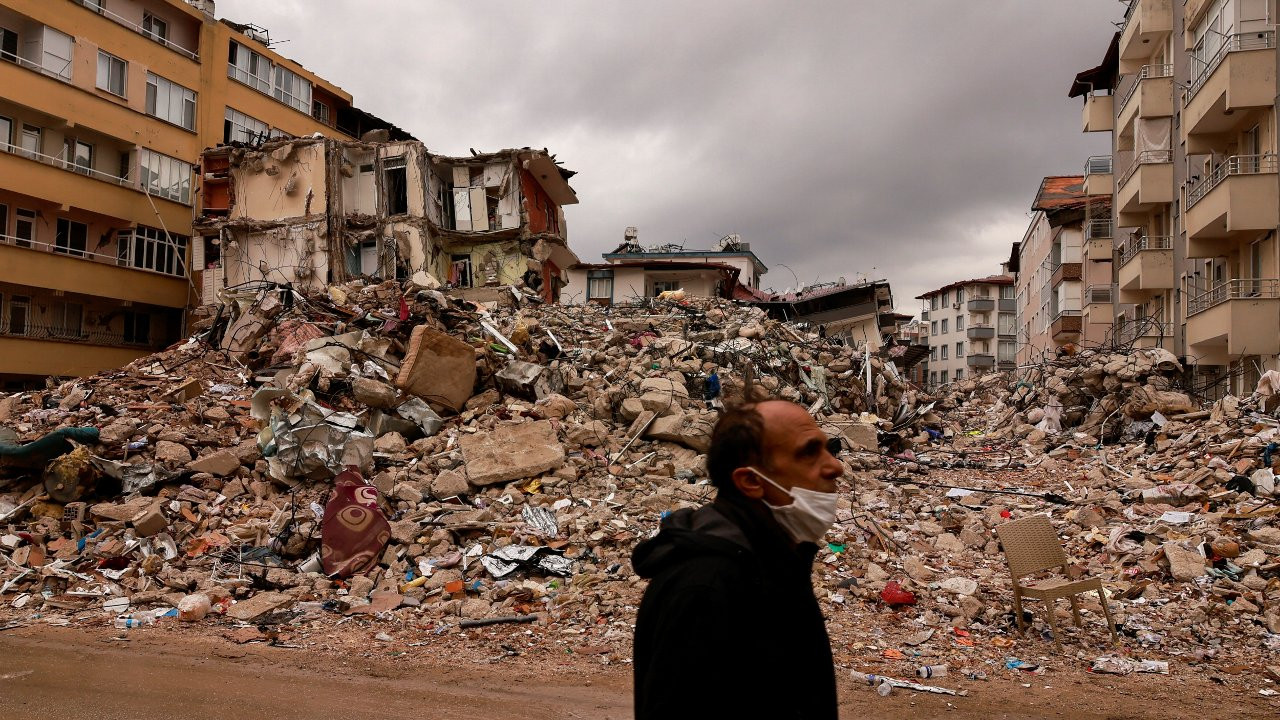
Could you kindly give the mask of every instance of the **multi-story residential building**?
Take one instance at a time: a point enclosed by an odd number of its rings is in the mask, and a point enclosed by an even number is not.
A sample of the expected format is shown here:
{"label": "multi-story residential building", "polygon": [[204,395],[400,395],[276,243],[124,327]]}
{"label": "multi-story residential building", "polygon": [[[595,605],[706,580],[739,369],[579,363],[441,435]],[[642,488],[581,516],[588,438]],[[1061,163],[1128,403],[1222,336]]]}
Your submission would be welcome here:
{"label": "multi-story residential building", "polygon": [[1032,208],[1033,214],[1022,240],[1013,244],[1012,254],[1006,266],[1016,277],[1017,363],[1022,365],[1044,358],[1066,345],[1099,345],[1105,341],[1111,328],[1111,255],[1098,252],[1090,243],[1110,242],[1106,223],[1098,221],[1109,216],[1110,196],[1085,194],[1082,176],[1050,176],[1042,181]]}
{"label": "multi-story residential building", "polygon": [[251,142],[273,134],[306,135],[317,132],[350,136],[387,125],[353,108],[350,95],[272,50],[264,30],[214,19],[212,0],[0,0],[0,387],[28,385],[48,375],[79,375],[117,366],[178,339],[184,331],[184,310],[198,297],[191,280],[190,239],[196,194],[194,168],[202,148],[229,141]]}
{"label": "multi-story residential building", "polygon": [[1015,315],[1014,278],[1007,275],[994,275],[983,278],[958,281],[918,296],[923,302],[921,321],[928,324],[928,385],[934,387],[992,371],[1014,369],[1016,361],[1016,319]]}
{"label": "multi-story residential building", "polygon": [[1118,336],[1128,342],[1163,345],[1194,367],[1193,384],[1210,394],[1251,392],[1260,372],[1276,368],[1280,344],[1280,184],[1277,180],[1277,103],[1276,0],[1130,0],[1122,27],[1098,67],[1079,74],[1070,94],[1085,97],[1085,132],[1110,132],[1116,172],[1113,191],[1117,248]]}
{"label": "multi-story residential building", "polygon": [[773,296],[769,301],[755,303],[777,319],[807,322],[820,327],[820,331],[829,337],[841,337],[858,346],[877,351],[894,338],[901,316],[894,313],[891,286],[887,280],[869,280],[849,284],[842,278],[834,283],[802,288],[796,291]]}
{"label": "multi-story residential building", "polygon": [[588,302],[606,305],[641,302],[667,291],[682,290],[693,296],[734,298],[744,300],[768,299],[768,295],[760,291],[760,278],[769,270],[739,235],[726,235],[710,250],[689,249],[671,244],[646,247],[639,244],[637,227],[627,227],[624,233],[624,241],[613,251],[602,255],[606,263],[579,264],[569,269],[567,286],[560,296],[568,303]]}
{"label": "multi-story residential building", "polygon": [[578,203],[568,179],[575,173],[558,167],[553,156],[542,150],[518,149],[458,158],[431,154],[419,140],[378,142],[301,138],[273,140],[254,148],[226,147],[205,151],[202,160],[206,201],[196,228],[200,240],[195,253],[209,302],[221,287],[273,282],[316,291],[352,277],[411,278],[422,285],[448,285],[471,299],[496,299],[499,286],[520,285],[538,292],[547,303],[559,300],[567,269],[579,261],[567,246],[563,205]]}

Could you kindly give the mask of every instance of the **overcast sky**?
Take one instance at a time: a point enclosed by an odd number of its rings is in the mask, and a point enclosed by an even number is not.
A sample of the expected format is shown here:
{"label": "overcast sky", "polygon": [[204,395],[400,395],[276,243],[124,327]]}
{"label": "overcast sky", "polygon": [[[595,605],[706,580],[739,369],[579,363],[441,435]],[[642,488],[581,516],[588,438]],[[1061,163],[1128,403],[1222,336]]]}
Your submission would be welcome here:
{"label": "overcast sky", "polygon": [[801,283],[883,277],[891,281],[899,311],[917,312],[916,295],[955,280],[995,273],[1026,228],[1033,196],[1044,175],[1079,174],[1088,155],[1108,153],[1106,134],[1082,134],[1079,101],[1065,97],[1074,73],[1098,64],[1125,6],[1115,0],[792,0],[786,1],[426,0],[217,0],[218,17],[267,27],[281,52],[352,93],[358,106],[404,128],[439,153],[458,154],[512,147],[546,147],[579,175],[572,180],[581,204],[566,209],[570,244],[585,262],[620,243],[626,225],[638,226],[641,244],[684,243],[687,248],[709,248],[721,235],[738,232],[770,269],[761,284],[780,290]]}

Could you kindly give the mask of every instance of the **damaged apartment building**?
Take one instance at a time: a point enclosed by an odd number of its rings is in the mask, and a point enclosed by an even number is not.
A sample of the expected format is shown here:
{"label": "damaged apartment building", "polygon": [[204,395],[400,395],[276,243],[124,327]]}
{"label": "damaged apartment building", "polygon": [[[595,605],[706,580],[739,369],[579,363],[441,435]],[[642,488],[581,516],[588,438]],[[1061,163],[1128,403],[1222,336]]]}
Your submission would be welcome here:
{"label": "damaged apartment building", "polygon": [[567,247],[563,206],[578,203],[569,181],[574,173],[560,167],[546,150],[512,149],[460,158],[430,154],[423,143],[408,137],[392,139],[386,131],[370,134],[364,142],[317,137],[271,141],[256,147],[218,147],[202,155],[204,207],[196,226],[203,303],[214,303],[220,289],[262,282],[285,283],[305,292],[360,276],[407,279],[428,287],[449,286],[474,299],[485,299],[503,285],[521,286],[554,303],[566,281],[566,269],[579,261]]}

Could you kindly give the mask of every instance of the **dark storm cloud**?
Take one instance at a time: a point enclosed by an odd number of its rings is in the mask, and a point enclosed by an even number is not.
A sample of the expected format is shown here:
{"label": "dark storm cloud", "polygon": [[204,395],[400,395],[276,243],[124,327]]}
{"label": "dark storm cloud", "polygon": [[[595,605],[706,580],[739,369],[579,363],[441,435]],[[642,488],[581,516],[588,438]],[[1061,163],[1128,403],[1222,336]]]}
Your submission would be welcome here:
{"label": "dark storm cloud", "polygon": [[571,244],[587,262],[617,244],[626,225],[638,225],[642,243],[686,242],[688,247],[708,247],[723,233],[738,232],[772,269],[764,282],[780,289],[794,284],[788,265],[803,282],[874,276],[891,280],[900,310],[915,311],[915,294],[960,278],[994,273],[1026,226],[1030,202],[1043,175],[1080,173],[1086,155],[1107,153],[1105,137],[1081,134],[1079,104],[1064,96],[1074,74],[1099,62],[1124,7],[1114,0],[1069,0],[746,2],[711,1],[575,2],[388,0],[289,1],[218,0],[219,16],[269,27],[281,51],[350,91],[360,106],[409,130],[436,151],[454,154],[513,146],[547,147],[579,175],[573,182],[582,203],[567,210]]}

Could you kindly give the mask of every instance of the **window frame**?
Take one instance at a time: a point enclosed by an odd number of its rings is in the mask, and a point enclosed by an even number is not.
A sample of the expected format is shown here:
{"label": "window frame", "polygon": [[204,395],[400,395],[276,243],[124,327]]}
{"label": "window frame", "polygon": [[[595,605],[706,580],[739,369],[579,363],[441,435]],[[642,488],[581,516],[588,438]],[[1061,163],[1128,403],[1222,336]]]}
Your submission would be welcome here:
{"label": "window frame", "polygon": [[[121,98],[127,98],[128,72],[128,62],[121,58],[100,48],[98,50],[96,88]],[[115,66],[111,63],[117,63],[119,67],[119,92],[111,86]],[[104,59],[107,63],[106,70],[107,78],[104,86]]]}
{"label": "window frame", "polygon": [[[224,115],[224,142],[229,144],[235,142],[253,145],[260,144],[269,138],[270,128],[267,123],[229,106],[225,106]],[[247,124],[248,120],[261,126],[262,130],[258,132]],[[238,132],[244,139],[236,139],[234,134]]]}
{"label": "window frame", "polygon": [[[267,95],[272,94],[273,64],[268,58],[246,46],[234,40],[230,40],[228,55],[228,76],[232,79]],[[240,63],[240,53],[247,53],[243,68]],[[265,76],[260,74],[265,63],[266,69]],[[258,70],[255,73],[255,64]]]}
{"label": "window frame", "polygon": [[[144,103],[144,112],[150,116],[193,132],[195,128],[198,95],[195,91],[150,71],[146,72],[146,95]],[[174,109],[175,93],[177,98],[180,121],[176,121],[169,116]],[[160,114],[162,93],[164,100],[165,114]]]}
{"label": "window frame", "polygon": [[[191,205],[194,167],[189,163],[144,147],[139,149],[138,157],[139,177],[139,186],[147,193],[187,205]],[[154,158],[155,168],[149,166]]]}
{"label": "window frame", "polygon": [[312,108],[313,87],[310,81],[281,64],[275,63],[273,75],[272,97],[278,101],[300,112],[310,115]]}
{"label": "window frame", "polygon": [[[53,252],[79,257],[84,257],[88,255],[88,224],[68,218],[58,217],[55,226],[55,241],[53,245]],[[81,237],[77,238],[75,231],[80,228]],[[78,239],[78,243],[74,242]]]}
{"label": "window frame", "polygon": [[[169,22],[156,16],[148,11],[144,11],[141,26],[141,33],[145,36],[154,41],[167,45],[169,41],[168,36]],[[160,32],[156,32],[155,27],[158,24],[161,29]],[[152,27],[148,27],[149,23]]]}
{"label": "window frame", "polygon": [[[38,213],[34,209],[14,207],[14,226],[13,235],[16,246],[31,248],[37,241]],[[20,226],[25,226],[28,231],[29,237],[25,237],[19,232]]]}

